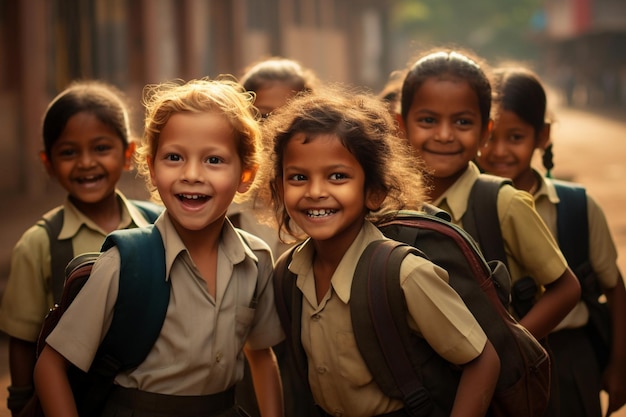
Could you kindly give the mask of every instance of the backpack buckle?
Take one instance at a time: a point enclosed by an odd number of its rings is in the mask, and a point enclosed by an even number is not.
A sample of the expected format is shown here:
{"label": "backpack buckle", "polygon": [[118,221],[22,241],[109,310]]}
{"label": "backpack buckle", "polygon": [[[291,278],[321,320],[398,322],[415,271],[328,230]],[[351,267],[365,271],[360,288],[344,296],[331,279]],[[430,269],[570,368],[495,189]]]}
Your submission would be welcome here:
{"label": "backpack buckle", "polygon": [[405,410],[410,416],[417,417],[429,416],[432,412],[434,407],[432,401],[428,392],[425,388],[421,387],[418,389],[408,394],[404,399]]}

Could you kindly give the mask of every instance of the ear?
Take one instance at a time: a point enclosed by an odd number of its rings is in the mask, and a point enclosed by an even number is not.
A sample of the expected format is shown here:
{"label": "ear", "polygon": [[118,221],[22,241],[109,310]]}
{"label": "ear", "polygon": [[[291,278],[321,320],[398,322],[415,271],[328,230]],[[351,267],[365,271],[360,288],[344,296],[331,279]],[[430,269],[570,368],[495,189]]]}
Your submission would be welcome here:
{"label": "ear", "polygon": [[244,170],[241,175],[241,180],[239,186],[237,190],[239,193],[243,193],[247,192],[255,178],[258,168],[257,164],[251,168]]}
{"label": "ear", "polygon": [[479,147],[483,147],[487,145],[490,136],[493,129],[494,123],[493,119],[489,119],[488,123],[487,124],[481,133],[481,139],[480,137]]}
{"label": "ear", "polygon": [[367,208],[371,211],[376,211],[380,208],[388,193],[380,189],[367,189],[365,199],[365,204]]}
{"label": "ear", "polygon": [[405,138],[407,137],[406,132],[406,127],[403,119],[401,114],[397,113],[394,115],[398,125],[398,136]]}
{"label": "ear", "polygon": [[128,145],[124,153],[125,162],[124,167],[125,170],[130,170],[132,166],[132,158],[134,153],[136,149],[136,143],[131,141]]}
{"label": "ear", "polygon": [[545,150],[548,145],[550,144],[551,124],[549,123],[545,123],[538,135],[536,146],[536,148],[543,150]]}
{"label": "ear", "polygon": [[47,173],[52,177],[55,177],[55,172],[51,162],[48,156],[45,151],[43,151],[43,150],[39,152],[39,158],[43,164],[45,168]]}
{"label": "ear", "polygon": [[154,160],[150,156],[146,156],[146,160],[149,170],[152,187],[153,185],[156,189],[156,177],[154,164]]}

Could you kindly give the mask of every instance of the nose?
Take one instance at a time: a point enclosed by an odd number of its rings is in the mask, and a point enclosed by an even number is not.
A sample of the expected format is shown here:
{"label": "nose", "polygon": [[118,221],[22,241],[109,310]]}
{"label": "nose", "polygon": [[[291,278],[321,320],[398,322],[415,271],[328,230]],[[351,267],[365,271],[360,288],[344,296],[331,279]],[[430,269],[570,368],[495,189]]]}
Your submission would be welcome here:
{"label": "nose", "polygon": [[436,140],[440,142],[450,142],[454,140],[453,134],[453,130],[449,123],[441,123],[437,128],[436,132],[435,133],[435,140]]}
{"label": "nose", "polygon": [[84,152],[80,152],[78,163],[79,167],[82,168],[86,169],[91,168],[94,164],[95,166],[95,158],[93,158],[92,153],[88,151],[82,151]]}
{"label": "nose", "polygon": [[182,180],[185,182],[201,182],[203,179],[203,171],[201,165],[201,163],[193,161],[189,161],[185,163],[184,168],[182,172]]}
{"label": "nose", "polygon": [[306,195],[310,198],[315,200],[327,197],[327,191],[325,185],[325,181],[321,179],[310,179],[309,182]]}

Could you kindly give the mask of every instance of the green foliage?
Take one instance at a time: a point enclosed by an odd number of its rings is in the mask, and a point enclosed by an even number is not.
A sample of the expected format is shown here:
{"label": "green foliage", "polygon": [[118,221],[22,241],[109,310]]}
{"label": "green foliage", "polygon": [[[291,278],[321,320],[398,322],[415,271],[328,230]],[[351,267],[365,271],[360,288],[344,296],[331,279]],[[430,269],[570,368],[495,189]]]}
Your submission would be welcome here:
{"label": "green foliage", "polygon": [[542,0],[537,0],[397,0],[394,5],[391,15],[391,25],[402,39],[410,39],[413,48],[452,45],[472,50],[489,61],[533,58],[536,54],[537,47],[534,42],[531,20],[534,15],[541,10]]}

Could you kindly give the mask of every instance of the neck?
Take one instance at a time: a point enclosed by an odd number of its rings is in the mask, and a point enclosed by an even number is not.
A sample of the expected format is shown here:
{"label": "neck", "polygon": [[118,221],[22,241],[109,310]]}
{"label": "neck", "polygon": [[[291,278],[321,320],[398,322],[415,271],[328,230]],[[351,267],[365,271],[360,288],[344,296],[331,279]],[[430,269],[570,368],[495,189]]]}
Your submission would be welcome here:
{"label": "neck", "polygon": [[455,183],[459,176],[455,176],[453,177],[439,178],[431,177],[428,184],[427,195],[431,203],[439,198]]}
{"label": "neck", "polygon": [[522,174],[517,177],[514,181],[515,188],[526,191],[533,195],[536,193],[540,186],[540,180],[537,176],[533,170],[528,170]]}

